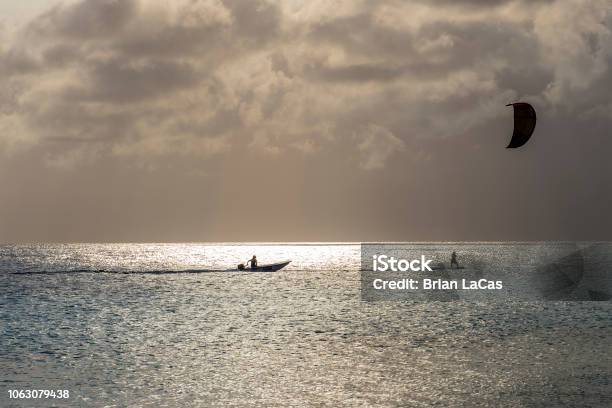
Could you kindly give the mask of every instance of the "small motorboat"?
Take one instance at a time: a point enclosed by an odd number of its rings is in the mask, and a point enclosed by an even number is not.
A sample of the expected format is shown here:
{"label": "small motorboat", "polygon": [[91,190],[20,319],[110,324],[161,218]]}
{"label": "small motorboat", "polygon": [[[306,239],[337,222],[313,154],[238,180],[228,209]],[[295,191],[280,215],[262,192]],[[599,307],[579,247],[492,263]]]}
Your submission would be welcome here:
{"label": "small motorboat", "polygon": [[289,260],[284,261],[275,263],[258,265],[255,267],[245,268],[245,264],[239,264],[237,269],[241,271],[258,272],[274,272],[279,270],[283,268],[288,265],[291,261]]}

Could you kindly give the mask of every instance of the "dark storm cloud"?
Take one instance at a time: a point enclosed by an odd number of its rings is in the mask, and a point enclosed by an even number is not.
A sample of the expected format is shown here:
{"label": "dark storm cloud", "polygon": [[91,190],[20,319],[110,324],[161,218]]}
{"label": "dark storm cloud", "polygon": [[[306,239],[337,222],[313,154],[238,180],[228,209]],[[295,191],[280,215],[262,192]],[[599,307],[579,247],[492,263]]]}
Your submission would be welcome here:
{"label": "dark storm cloud", "polygon": [[225,44],[224,29],[220,22],[204,22],[200,25],[185,26],[175,25],[156,27],[151,28],[147,25],[140,29],[136,28],[127,35],[118,40],[116,46],[117,50],[126,56],[141,57],[153,56],[177,57],[184,55],[195,55],[209,51]]}
{"label": "dark storm cloud", "polygon": [[199,2],[188,4],[178,11],[174,19],[158,21],[152,17],[149,22],[143,15],[116,41],[116,49],[130,56],[165,56],[172,57],[183,56],[204,58],[208,55],[218,59],[226,58],[233,52],[253,50],[278,36],[282,17],[278,6],[264,1],[223,1],[209,6],[203,10],[198,8]]}
{"label": "dark storm cloud", "polygon": [[82,57],[81,50],[77,46],[64,44],[59,44],[55,45],[52,45],[45,49],[42,54],[42,59],[44,62],[46,68],[60,67],[64,67],[68,64]]}
{"label": "dark storm cloud", "polygon": [[51,143],[59,141],[64,143],[63,148],[70,149],[70,142],[95,141],[105,143],[126,136],[121,133],[129,127],[133,118],[129,112],[114,111],[108,112],[98,112],[94,109],[89,109],[85,106],[67,102],[57,102],[51,104],[31,107],[29,111],[31,115],[29,126],[42,136],[42,141]]}
{"label": "dark storm cloud", "polygon": [[67,89],[65,97],[66,99],[118,102],[122,103],[135,102],[145,99],[150,99],[196,85],[200,78],[193,67],[186,63],[177,63],[166,61],[148,60],[142,63],[134,63],[121,59],[114,58],[110,60],[92,60],[87,65],[85,82],[89,87],[82,89]]}
{"label": "dark storm cloud", "polygon": [[236,32],[242,41],[251,41],[253,46],[260,46],[265,42],[272,39],[279,33],[282,17],[279,6],[273,3],[259,0],[253,1],[229,0],[224,0],[223,3],[230,11],[234,21],[233,25]]}
{"label": "dark storm cloud", "polygon": [[85,0],[71,5],[59,5],[46,12],[28,25],[27,30],[30,33],[45,36],[58,36],[70,40],[80,40],[90,38],[103,38],[116,35],[134,17],[137,10],[137,0],[115,0],[111,1]]}
{"label": "dark storm cloud", "polygon": [[377,80],[385,81],[394,79],[403,74],[405,70],[401,68],[395,68],[379,64],[356,64],[352,65],[335,67],[315,66],[310,67],[317,77],[327,81],[340,82],[344,81],[359,82]]}
{"label": "dark storm cloud", "polygon": [[0,54],[0,73],[4,78],[27,74],[37,71],[40,67],[40,62],[33,56],[26,51],[16,48],[11,48]]}

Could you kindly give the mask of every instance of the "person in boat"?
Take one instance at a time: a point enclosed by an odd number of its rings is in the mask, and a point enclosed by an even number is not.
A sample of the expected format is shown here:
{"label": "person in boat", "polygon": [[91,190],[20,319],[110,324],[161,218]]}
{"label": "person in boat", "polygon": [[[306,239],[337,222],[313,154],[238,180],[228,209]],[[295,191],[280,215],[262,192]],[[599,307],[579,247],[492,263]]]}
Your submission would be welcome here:
{"label": "person in boat", "polygon": [[251,266],[251,269],[253,269],[257,267],[257,260],[256,255],[252,255],[254,256],[248,261],[247,261],[246,265],[248,266],[250,262]]}
{"label": "person in boat", "polygon": [[450,264],[451,269],[455,268],[459,268],[459,265],[457,259],[457,255],[455,251],[453,251],[451,255],[451,259]]}

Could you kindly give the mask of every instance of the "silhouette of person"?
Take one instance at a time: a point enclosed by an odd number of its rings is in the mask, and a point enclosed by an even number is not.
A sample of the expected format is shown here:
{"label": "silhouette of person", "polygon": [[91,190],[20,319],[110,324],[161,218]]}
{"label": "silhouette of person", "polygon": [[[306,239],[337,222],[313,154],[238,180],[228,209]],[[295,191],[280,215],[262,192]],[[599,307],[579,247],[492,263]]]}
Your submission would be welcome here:
{"label": "silhouette of person", "polygon": [[456,268],[460,267],[459,266],[457,259],[457,255],[455,251],[453,251],[451,255],[451,259],[450,264],[451,269]]}
{"label": "silhouette of person", "polygon": [[251,265],[251,269],[256,268],[257,266],[257,260],[256,255],[253,255],[252,259],[251,259],[246,263],[247,267],[250,262]]}

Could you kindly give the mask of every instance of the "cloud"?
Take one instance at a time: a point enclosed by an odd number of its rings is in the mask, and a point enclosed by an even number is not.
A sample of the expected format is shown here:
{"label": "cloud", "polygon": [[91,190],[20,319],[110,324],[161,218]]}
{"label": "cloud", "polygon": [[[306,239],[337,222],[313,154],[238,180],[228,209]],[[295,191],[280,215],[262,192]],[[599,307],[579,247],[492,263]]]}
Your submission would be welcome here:
{"label": "cloud", "polygon": [[[507,114],[502,105],[518,98],[539,102],[538,112],[576,111],[579,116],[609,116],[610,63],[612,59],[612,18],[609,3],[603,0],[550,2],[501,1],[421,2],[290,2],[210,0],[163,3],[152,1],[84,0],[56,5],[8,36],[0,52],[0,125],[5,131],[2,146],[57,146],[60,157],[86,156],[90,161],[116,156],[152,161],[188,155],[203,158],[249,149],[265,154],[291,151],[314,155],[342,147],[361,160],[362,168],[380,168],[407,142],[460,137],[487,126]],[[363,135],[357,147],[354,143],[354,134]]]}
{"label": "cloud", "polygon": [[59,38],[70,41],[74,41],[78,39],[105,38],[116,35],[133,19],[138,11],[138,5],[136,0],[84,0],[68,5],[60,3],[41,15],[27,26],[27,34],[34,34],[41,37]]}
{"label": "cloud", "polygon": [[357,146],[362,155],[362,160],[360,164],[363,169],[370,170],[379,169],[384,167],[386,162],[394,153],[403,151],[406,144],[387,129],[375,124],[369,124],[363,131],[358,134],[359,142]]}
{"label": "cloud", "polygon": [[82,80],[85,84],[75,88],[67,88],[64,97],[65,99],[117,103],[138,102],[144,100],[149,100],[197,85],[198,77],[194,68],[187,63],[178,63],[162,60],[151,60],[131,62],[121,59],[114,58],[109,60],[94,60],[86,67],[87,73]]}
{"label": "cloud", "polygon": [[612,8],[607,2],[597,1],[570,1],[555,3],[537,15],[534,29],[538,39],[543,63],[551,67],[554,77],[543,95],[553,104],[569,106],[577,104],[590,103],[597,100],[592,97],[601,80],[609,83],[612,76],[610,69],[612,58]]}
{"label": "cloud", "polygon": [[388,81],[396,79],[404,73],[404,69],[387,66],[380,64],[356,64],[354,65],[338,66],[334,67],[326,66],[317,66],[313,68],[315,76],[325,81],[336,82],[340,82],[344,81],[351,82],[378,81]]}
{"label": "cloud", "polygon": [[514,3],[515,4],[526,5],[530,3],[550,3],[555,0],[434,0],[430,0],[428,2],[440,5],[462,7],[471,7],[486,8],[497,7],[506,5]]}
{"label": "cloud", "polygon": [[24,127],[24,123],[19,116],[13,113],[13,114],[0,113],[0,155],[7,154],[26,148],[32,145],[33,141],[30,136],[30,132]]}

